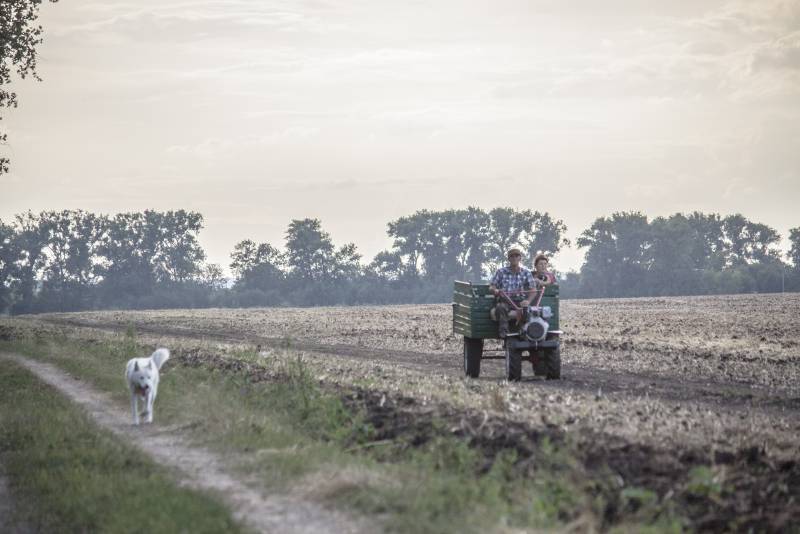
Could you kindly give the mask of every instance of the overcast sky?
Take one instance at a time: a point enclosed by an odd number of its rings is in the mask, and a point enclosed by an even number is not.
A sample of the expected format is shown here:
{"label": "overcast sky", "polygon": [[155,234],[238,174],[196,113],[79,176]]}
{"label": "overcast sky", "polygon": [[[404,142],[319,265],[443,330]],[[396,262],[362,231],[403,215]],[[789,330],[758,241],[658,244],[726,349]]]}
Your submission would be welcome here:
{"label": "overcast sky", "polygon": [[[21,107],[4,113],[13,173],[0,178],[0,219],[26,210],[83,209],[100,213],[186,208],[206,216],[201,239],[211,261],[227,265],[234,244],[245,237],[282,246],[284,231],[292,218],[319,217],[337,244],[354,241],[367,260],[388,245],[386,222],[419,209],[509,206],[547,211],[567,224],[572,240],[598,216],[635,208],[653,216],[695,210],[743,214],[787,234],[800,220],[800,0],[738,2],[701,0],[511,1],[215,1],[136,0],[131,2],[66,0],[41,7],[46,42],[40,47],[40,83],[27,80],[15,84]],[[572,248],[554,261],[561,269],[580,267],[581,252]]]}

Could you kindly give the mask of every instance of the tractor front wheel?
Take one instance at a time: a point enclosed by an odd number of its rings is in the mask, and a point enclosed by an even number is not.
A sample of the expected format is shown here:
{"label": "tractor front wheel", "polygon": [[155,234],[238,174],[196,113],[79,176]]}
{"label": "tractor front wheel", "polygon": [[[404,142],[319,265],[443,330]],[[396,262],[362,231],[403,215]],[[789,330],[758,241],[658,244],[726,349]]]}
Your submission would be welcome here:
{"label": "tractor front wheel", "polygon": [[505,359],[507,380],[512,381],[520,381],[522,373],[522,350],[506,347],[506,355]]}
{"label": "tractor front wheel", "polygon": [[560,347],[556,347],[556,348],[545,351],[545,359],[544,357],[546,371],[545,375],[547,380],[560,379],[561,370]]}

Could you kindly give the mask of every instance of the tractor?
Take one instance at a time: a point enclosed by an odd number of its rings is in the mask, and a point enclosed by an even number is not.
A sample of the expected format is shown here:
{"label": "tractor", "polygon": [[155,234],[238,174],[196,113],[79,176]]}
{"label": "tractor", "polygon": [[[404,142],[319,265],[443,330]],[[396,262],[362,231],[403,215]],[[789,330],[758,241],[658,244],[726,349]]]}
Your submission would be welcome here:
{"label": "tractor", "polygon": [[[537,289],[537,302],[526,310],[516,309],[512,315],[508,334],[502,341],[502,349],[486,349],[483,341],[487,339],[500,339],[497,322],[490,313],[495,305],[495,296],[490,292],[488,283],[476,283],[456,281],[454,285],[453,310],[453,334],[463,336],[464,373],[471,378],[479,378],[481,369],[481,360],[486,359],[505,359],[505,377],[510,381],[520,381],[522,376],[522,361],[530,362],[535,376],[543,376],[547,379],[560,379],[561,370],[560,351],[560,338],[563,333],[559,328],[559,289],[556,283]],[[488,352],[502,352],[502,355],[484,355]]]}

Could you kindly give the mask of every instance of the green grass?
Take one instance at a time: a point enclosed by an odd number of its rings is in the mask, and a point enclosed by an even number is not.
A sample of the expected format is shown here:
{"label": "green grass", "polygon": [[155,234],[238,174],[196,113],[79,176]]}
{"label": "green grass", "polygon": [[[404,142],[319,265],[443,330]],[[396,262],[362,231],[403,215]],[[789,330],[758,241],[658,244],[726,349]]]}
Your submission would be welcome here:
{"label": "green grass", "polygon": [[[518,470],[514,451],[502,451],[488,468],[481,453],[443,427],[427,443],[414,445],[402,438],[386,443],[372,443],[373,430],[365,421],[363,415],[347,409],[340,398],[321,389],[300,358],[263,358],[244,350],[235,356],[263,366],[277,366],[281,379],[254,383],[241,373],[166,364],[155,409],[156,424],[183,424],[198,443],[223,452],[237,468],[259,477],[264,485],[278,491],[299,488],[314,499],[379,518],[383,529],[398,532],[475,532],[497,528],[554,529],[581,518],[598,525],[604,503],[596,497],[595,484],[581,479],[582,472],[567,447],[543,441],[537,451],[535,477]],[[127,359],[147,353],[137,344],[133,330],[112,341],[92,343],[34,338],[0,345],[0,349],[14,350],[55,364],[90,381],[97,388],[111,393],[120,403],[128,403],[121,372]],[[653,508],[649,495],[632,493],[625,498]],[[660,532],[658,515],[642,517]]]}
{"label": "green grass", "polygon": [[28,371],[8,361],[3,361],[0,367],[0,438],[0,457],[15,503],[16,520],[44,532],[240,532],[225,508],[207,495],[177,486],[168,474],[142,454],[109,433],[96,427],[82,412],[49,386],[42,383]]}

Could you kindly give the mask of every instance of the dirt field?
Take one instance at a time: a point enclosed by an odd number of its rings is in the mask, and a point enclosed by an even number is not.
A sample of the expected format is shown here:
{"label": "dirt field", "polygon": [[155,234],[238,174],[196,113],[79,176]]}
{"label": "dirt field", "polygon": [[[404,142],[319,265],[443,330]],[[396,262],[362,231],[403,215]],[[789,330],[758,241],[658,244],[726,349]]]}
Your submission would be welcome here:
{"label": "dirt field", "polygon": [[[526,366],[522,383],[508,384],[503,380],[502,361],[485,361],[480,380],[466,380],[463,376],[460,339],[452,334],[449,305],[297,309],[197,310],[57,314],[15,319],[11,322],[60,327],[87,337],[134,326],[146,341],[172,346],[184,364],[206,363],[238,368],[234,346],[246,346],[269,354],[287,347],[304,354],[322,384],[358,393],[352,402],[362,404],[389,438],[400,430],[426,432],[428,417],[445,418],[490,456],[502,448],[515,448],[524,456],[542,434],[574,443],[589,472],[615,472],[621,487],[643,487],[655,492],[661,502],[673,501],[699,530],[752,527],[778,532],[800,521],[800,377],[800,294],[789,294],[562,302],[562,328],[566,333],[562,356],[562,381],[535,380]],[[615,510],[611,509],[608,523],[613,525]],[[397,421],[406,421],[404,429],[397,428]]]}

